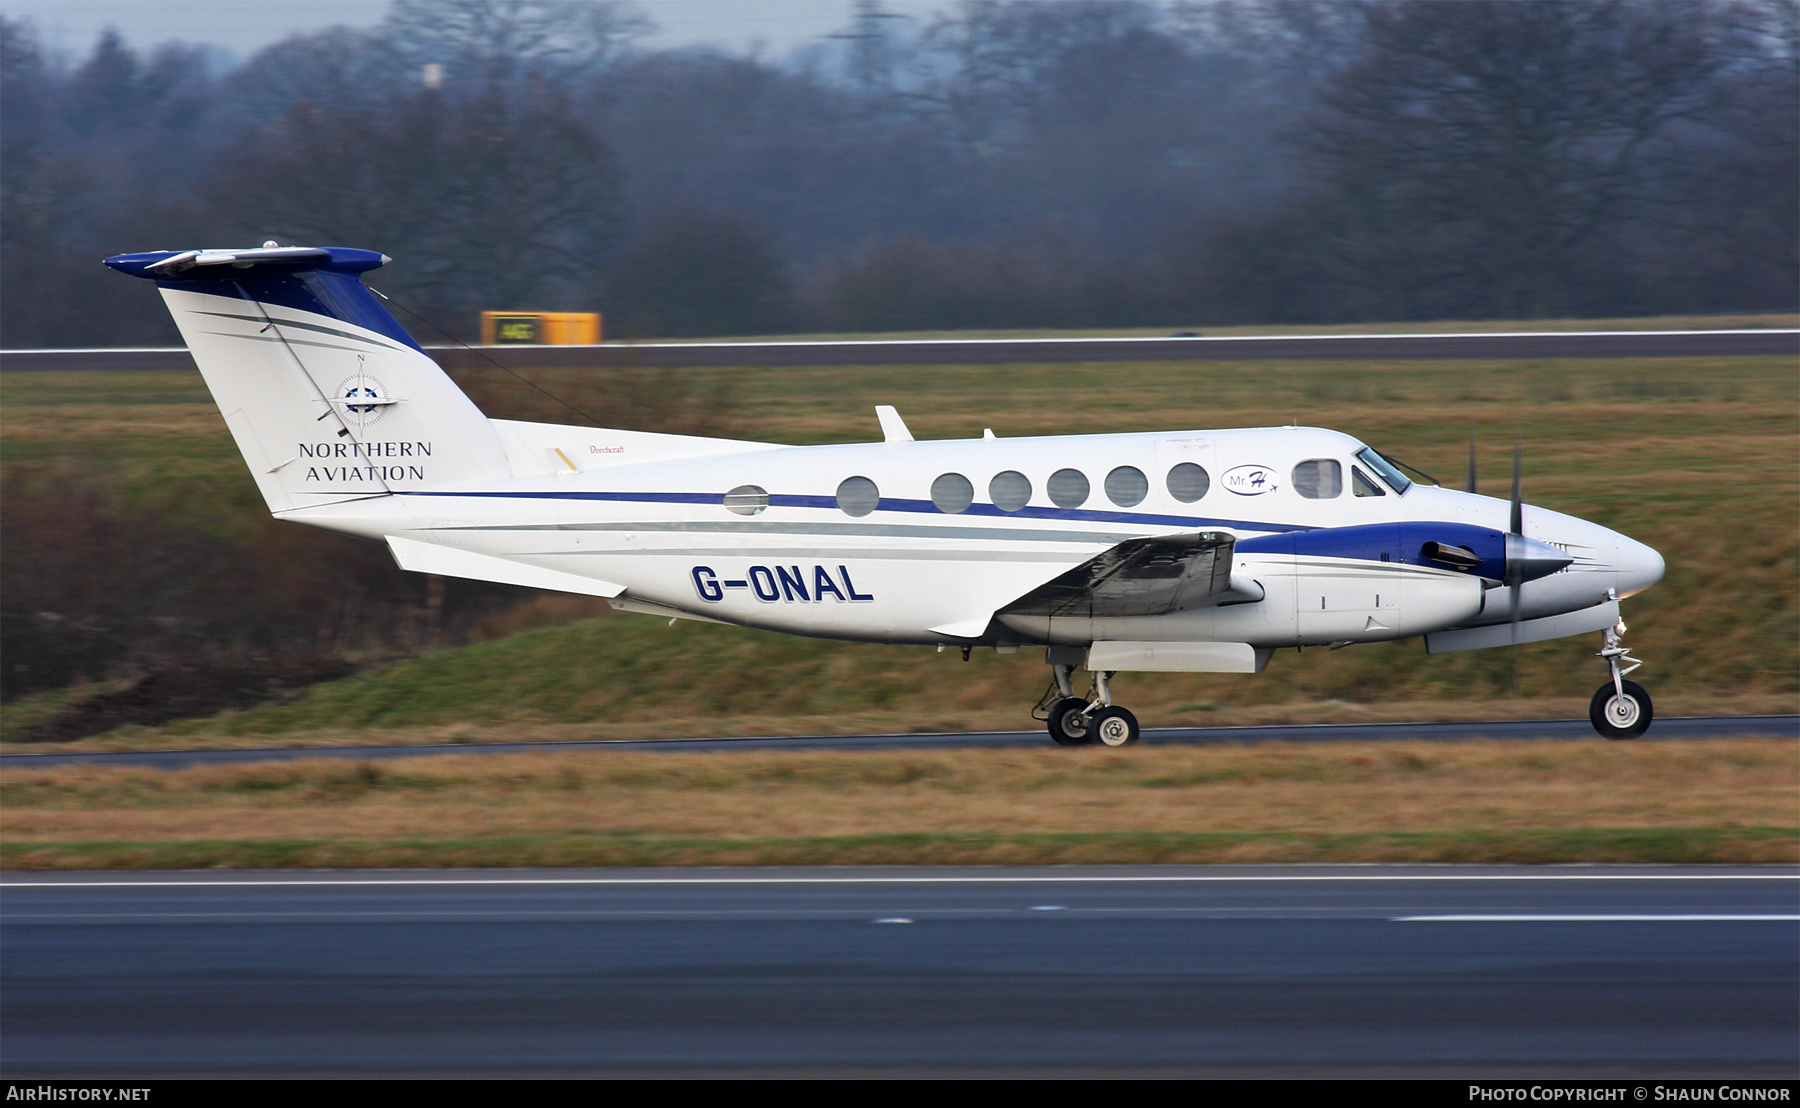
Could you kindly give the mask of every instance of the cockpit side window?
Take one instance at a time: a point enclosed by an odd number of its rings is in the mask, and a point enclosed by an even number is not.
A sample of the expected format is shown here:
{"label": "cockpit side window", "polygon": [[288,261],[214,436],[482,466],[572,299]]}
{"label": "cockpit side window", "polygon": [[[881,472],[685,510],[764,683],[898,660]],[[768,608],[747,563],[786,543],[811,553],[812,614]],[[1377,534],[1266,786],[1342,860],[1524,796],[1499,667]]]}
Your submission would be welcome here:
{"label": "cockpit side window", "polygon": [[1342,466],[1334,459],[1313,459],[1298,463],[1292,470],[1292,485],[1301,496],[1310,499],[1328,499],[1338,497],[1342,491]]}
{"label": "cockpit side window", "polygon": [[1352,484],[1354,495],[1358,497],[1374,497],[1385,496],[1386,492],[1378,484],[1365,474],[1360,466],[1352,465]]}
{"label": "cockpit side window", "polygon": [[1372,448],[1365,447],[1356,454],[1356,458],[1397,493],[1404,495],[1413,483],[1400,470]]}

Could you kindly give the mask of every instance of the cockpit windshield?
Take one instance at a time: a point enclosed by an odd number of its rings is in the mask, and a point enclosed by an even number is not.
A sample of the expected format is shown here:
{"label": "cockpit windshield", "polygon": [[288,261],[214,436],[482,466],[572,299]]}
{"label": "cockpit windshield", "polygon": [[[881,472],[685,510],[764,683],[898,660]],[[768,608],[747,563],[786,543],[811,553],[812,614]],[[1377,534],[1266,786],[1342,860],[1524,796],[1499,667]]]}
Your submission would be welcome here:
{"label": "cockpit windshield", "polygon": [[1397,493],[1404,494],[1410,487],[1413,482],[1383,456],[1371,448],[1365,446],[1355,457],[1373,471]]}

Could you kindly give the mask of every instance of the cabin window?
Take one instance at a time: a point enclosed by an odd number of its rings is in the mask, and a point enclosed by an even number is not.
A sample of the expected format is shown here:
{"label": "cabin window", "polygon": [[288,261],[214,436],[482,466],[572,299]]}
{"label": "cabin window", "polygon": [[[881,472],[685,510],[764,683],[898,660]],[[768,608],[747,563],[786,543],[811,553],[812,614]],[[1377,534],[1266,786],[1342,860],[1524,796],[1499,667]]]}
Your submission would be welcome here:
{"label": "cabin window", "polygon": [[1174,499],[1183,503],[1193,503],[1203,498],[1210,489],[1210,476],[1204,468],[1195,463],[1182,462],[1169,469],[1166,479],[1167,490]]}
{"label": "cabin window", "polygon": [[1064,468],[1053,473],[1047,483],[1046,491],[1052,503],[1061,508],[1069,509],[1078,508],[1088,499],[1090,492],[1090,483],[1083,473],[1071,468]]}
{"label": "cabin window", "polygon": [[1148,493],[1148,480],[1142,471],[1132,466],[1121,466],[1112,470],[1105,479],[1104,488],[1108,499],[1119,507],[1132,507],[1142,502]]}
{"label": "cabin window", "polygon": [[1351,465],[1353,494],[1358,497],[1377,497],[1386,495],[1385,491],[1357,466]]}
{"label": "cabin window", "polygon": [[990,481],[989,490],[991,500],[996,507],[1005,512],[1016,512],[1025,506],[1031,497],[1032,487],[1029,479],[1017,471],[1008,470],[998,474]]}
{"label": "cabin window", "polygon": [[941,475],[931,484],[931,498],[934,505],[939,511],[949,514],[958,514],[963,512],[973,503],[974,491],[971,481],[962,474],[952,472]]}
{"label": "cabin window", "polygon": [[1333,459],[1313,459],[1298,463],[1292,470],[1292,485],[1301,496],[1311,499],[1327,499],[1339,497],[1342,490],[1342,468],[1339,462]]}
{"label": "cabin window", "polygon": [[739,515],[752,516],[762,512],[769,506],[769,493],[761,487],[753,485],[741,485],[723,495],[723,505],[730,511]]}
{"label": "cabin window", "polygon": [[839,484],[836,494],[838,507],[847,514],[856,517],[865,516],[875,510],[879,502],[879,494],[878,487],[871,479],[860,476],[852,476]]}

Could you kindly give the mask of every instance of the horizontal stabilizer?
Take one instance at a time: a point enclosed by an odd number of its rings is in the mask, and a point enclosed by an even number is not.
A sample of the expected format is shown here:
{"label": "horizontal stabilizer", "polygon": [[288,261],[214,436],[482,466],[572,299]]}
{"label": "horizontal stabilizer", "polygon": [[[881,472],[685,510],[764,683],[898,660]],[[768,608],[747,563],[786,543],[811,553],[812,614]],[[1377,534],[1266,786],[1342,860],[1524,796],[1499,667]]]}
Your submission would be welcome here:
{"label": "horizontal stabilizer", "polygon": [[656,603],[621,596],[607,599],[609,606],[616,610],[662,617],[720,624],[725,622],[711,617]]}
{"label": "horizontal stabilizer", "polygon": [[398,565],[404,570],[550,590],[612,598],[625,593],[625,586],[454,548],[389,536],[387,542]]}
{"label": "horizontal stabilizer", "polygon": [[1617,601],[1609,600],[1599,605],[1581,611],[1522,621],[1517,626],[1517,638],[1511,623],[1504,623],[1432,633],[1425,636],[1427,653],[1438,654],[1542,641],[1603,630],[1616,624],[1621,618]]}
{"label": "horizontal stabilizer", "polygon": [[142,266],[142,270],[162,276],[173,275],[195,267],[226,265],[241,269],[260,264],[295,264],[330,260],[330,251],[323,248],[283,247],[266,247],[246,250],[188,250]]}

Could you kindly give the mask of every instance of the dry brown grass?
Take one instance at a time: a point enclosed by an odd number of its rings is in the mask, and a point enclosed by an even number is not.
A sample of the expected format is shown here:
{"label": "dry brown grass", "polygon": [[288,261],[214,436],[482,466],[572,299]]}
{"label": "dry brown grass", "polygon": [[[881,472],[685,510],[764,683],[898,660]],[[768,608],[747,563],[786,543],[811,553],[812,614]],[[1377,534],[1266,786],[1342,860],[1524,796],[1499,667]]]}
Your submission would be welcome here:
{"label": "dry brown grass", "polygon": [[217,407],[209,403],[131,407],[98,404],[64,405],[51,409],[25,406],[0,408],[0,432],[13,442],[40,442],[59,443],[73,434],[86,438],[124,438],[143,439],[166,436],[189,437],[217,437],[225,428]]}
{"label": "dry brown grass", "polygon": [[0,791],[0,836],[13,856],[39,843],[299,840],[352,842],[466,840],[615,833],[724,840],[986,832],[999,834],[1224,833],[1331,835],[1598,830],[1781,828],[1788,834],[1769,860],[1800,858],[1800,749],[1789,739],[1746,739],[1697,742],[1467,742],[1138,748],[1124,751],[1032,749],[883,752],[756,751],[699,754],[609,751],[565,751],[495,756],[448,755],[379,764],[331,760],[192,768],[176,772],[83,767],[9,771]]}

